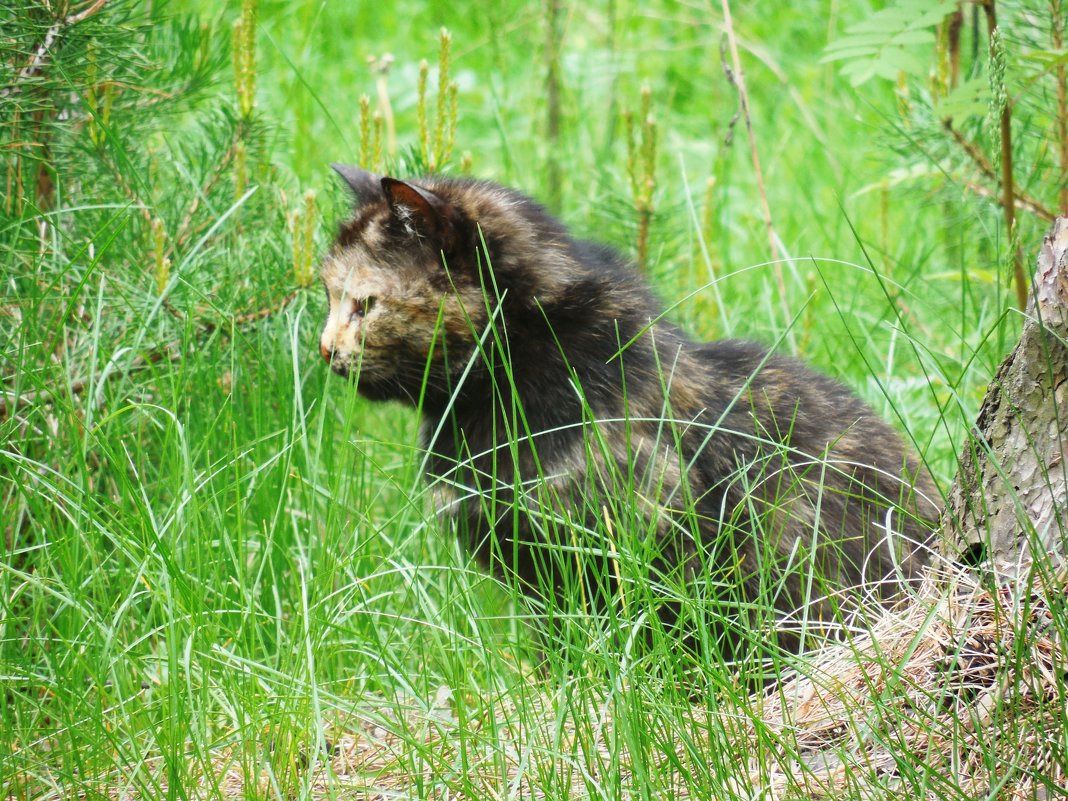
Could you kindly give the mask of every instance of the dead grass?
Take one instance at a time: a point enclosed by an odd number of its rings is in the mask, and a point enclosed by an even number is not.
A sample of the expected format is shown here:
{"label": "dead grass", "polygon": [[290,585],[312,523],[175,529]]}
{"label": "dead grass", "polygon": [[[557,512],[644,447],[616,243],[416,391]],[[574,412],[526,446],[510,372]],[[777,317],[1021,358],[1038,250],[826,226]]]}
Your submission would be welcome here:
{"label": "dead grass", "polygon": [[[876,798],[959,798],[1040,799],[1062,796],[1066,784],[1064,744],[1066,669],[1063,634],[1058,628],[1067,599],[1064,578],[1022,594],[1003,589],[991,594],[966,573],[929,579],[917,600],[898,612],[884,614],[864,637],[828,648],[801,674],[712,718],[703,706],[649,724],[689,728],[674,750],[665,749],[639,772],[615,734],[609,702],[582,710],[560,710],[560,698],[531,687],[530,698],[476,703],[468,709],[444,687],[431,699],[365,701],[351,717],[338,721],[327,734],[330,753],[314,759],[302,751],[292,760],[298,784],[314,798],[390,799],[585,798],[606,780],[625,797],[805,799]],[[232,751],[222,749],[197,788],[186,788],[193,797],[272,797],[278,786],[265,764],[249,779]],[[709,776],[702,792],[693,778],[708,771],[693,754],[725,746],[734,755],[732,777]],[[636,775],[648,776],[657,773],[657,789],[641,793]]]}

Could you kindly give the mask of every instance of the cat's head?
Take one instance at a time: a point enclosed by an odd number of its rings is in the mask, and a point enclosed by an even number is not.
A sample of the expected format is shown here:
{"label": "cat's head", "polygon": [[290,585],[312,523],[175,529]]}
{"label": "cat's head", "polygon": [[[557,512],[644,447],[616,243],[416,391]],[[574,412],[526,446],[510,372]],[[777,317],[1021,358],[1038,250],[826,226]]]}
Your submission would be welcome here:
{"label": "cat's head", "polygon": [[488,316],[483,291],[470,262],[477,257],[476,228],[457,205],[434,190],[434,181],[405,182],[344,165],[332,165],[355,195],[354,215],[342,225],[335,243],[321,263],[320,274],[328,296],[329,309],[320,340],[320,352],[336,373],[355,379],[360,393],[376,399],[400,399],[414,404],[424,395],[447,398],[453,391]]}

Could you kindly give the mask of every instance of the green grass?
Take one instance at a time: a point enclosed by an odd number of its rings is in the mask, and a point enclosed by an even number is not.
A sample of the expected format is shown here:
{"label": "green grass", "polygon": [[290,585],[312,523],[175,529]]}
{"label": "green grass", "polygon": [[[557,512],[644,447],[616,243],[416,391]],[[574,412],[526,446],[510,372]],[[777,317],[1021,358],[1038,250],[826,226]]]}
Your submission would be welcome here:
{"label": "green grass", "polygon": [[[87,146],[86,127],[68,123],[54,137],[57,197],[0,218],[0,374],[10,405],[0,425],[0,795],[13,798],[233,797],[223,774],[244,777],[243,798],[354,797],[315,783],[330,738],[349,748],[354,731],[398,745],[361,768],[368,783],[405,774],[413,797],[496,797],[748,798],[746,759],[789,765],[801,748],[761,718],[738,666],[725,664],[710,641],[683,663],[666,635],[635,643],[631,612],[652,601],[646,585],[596,621],[569,609],[541,668],[540,624],[529,607],[473,564],[435,513],[422,478],[414,412],[366,402],[325,370],[315,346],[324,305],[319,288],[295,289],[287,215],[313,187],[322,213],[315,246],[324,248],[346,201],[325,165],[357,158],[359,95],[376,93],[366,57],[394,53],[389,85],[402,161],[415,148],[418,62],[436,59],[438,27],[449,27],[460,97],[456,152],[471,154],[471,172],[559,202],[558,214],[577,232],[634,253],[638,233],[621,114],[638,108],[647,82],[659,137],[649,273],[674,318],[700,337],[737,336],[778,344],[853,387],[909,438],[947,491],[962,442],[993,372],[1017,334],[999,209],[953,179],[898,118],[892,86],[873,82],[854,89],[819,57],[828,41],[870,12],[869,4],[733,4],[769,204],[784,251],[785,297],[779,297],[742,120],[731,126],[738,98],[721,70],[719,6],[624,2],[581,3],[564,10],[562,136],[546,141],[542,4],[515,1],[457,13],[448,3],[260,3],[256,118],[239,121],[223,48],[238,8],[189,1],[164,11],[211,22],[205,74],[165,113],[132,104],[118,120],[99,146]],[[894,662],[887,656],[884,698],[856,725],[899,756],[897,798],[975,797],[893,738],[915,710],[895,703]],[[178,34],[156,17],[145,34],[180,78],[197,24]],[[1001,727],[981,746],[992,781],[1017,781],[1004,767],[1012,694]],[[1045,773],[1064,776],[1064,676],[1048,704],[1056,755]],[[149,217],[165,221],[170,272],[164,296],[157,291]],[[250,196],[239,190],[230,158],[236,141],[247,141]],[[88,56],[76,50],[51,78],[76,84]],[[620,569],[637,576],[647,555],[620,539]],[[1046,223],[1023,215],[1019,239],[1030,254]],[[618,521],[642,519],[624,497],[606,500]],[[860,765],[846,796],[885,776]],[[896,183],[894,170],[911,167],[929,177]],[[1016,637],[1018,665],[1031,660],[1030,640]],[[110,52],[139,63],[112,33]],[[548,186],[550,159],[560,167],[561,186]],[[1055,627],[1065,630],[1065,608],[1051,604]],[[141,79],[165,84],[171,71]]]}

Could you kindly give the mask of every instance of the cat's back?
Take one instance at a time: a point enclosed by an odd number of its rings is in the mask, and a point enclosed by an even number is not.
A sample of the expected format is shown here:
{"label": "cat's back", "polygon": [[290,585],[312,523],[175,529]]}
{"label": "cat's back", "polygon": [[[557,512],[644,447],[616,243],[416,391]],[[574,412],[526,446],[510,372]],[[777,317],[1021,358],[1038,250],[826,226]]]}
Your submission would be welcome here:
{"label": "cat's back", "polygon": [[850,493],[849,484],[858,481],[925,519],[932,520],[938,513],[937,494],[933,480],[891,426],[849,387],[792,357],[771,353],[756,342],[725,340],[692,345],[691,352],[700,369],[703,400],[739,454],[773,453],[786,462],[817,468],[819,479],[831,485],[842,484]]}
{"label": "cat's back", "polygon": [[709,342],[692,343],[688,349],[707,392],[713,395],[708,400],[739,403],[750,411],[782,416],[780,424],[803,422],[814,429],[826,428],[840,432],[854,425],[889,428],[857,394],[840,382],[810,367],[794,357],[775,353],[759,343],[742,340],[729,339]]}

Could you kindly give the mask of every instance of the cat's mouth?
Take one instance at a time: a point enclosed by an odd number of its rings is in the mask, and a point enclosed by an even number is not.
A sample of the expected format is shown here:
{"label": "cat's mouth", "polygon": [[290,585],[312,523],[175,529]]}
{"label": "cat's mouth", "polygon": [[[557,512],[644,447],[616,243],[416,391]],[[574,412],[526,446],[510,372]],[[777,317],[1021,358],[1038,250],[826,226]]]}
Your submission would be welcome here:
{"label": "cat's mouth", "polygon": [[354,367],[349,359],[335,357],[330,360],[330,369],[339,376],[348,380],[354,380],[358,372]]}
{"label": "cat's mouth", "polygon": [[371,386],[384,376],[378,375],[379,371],[368,369],[368,365],[361,365],[353,359],[335,357],[330,363],[330,369],[339,376],[353,383],[357,383],[362,386]]}
{"label": "cat's mouth", "polygon": [[340,362],[331,365],[331,370],[349,382],[361,396],[374,400],[390,400],[405,397],[410,397],[406,391],[398,390],[395,383],[391,378],[378,375],[373,372],[348,363]]}

